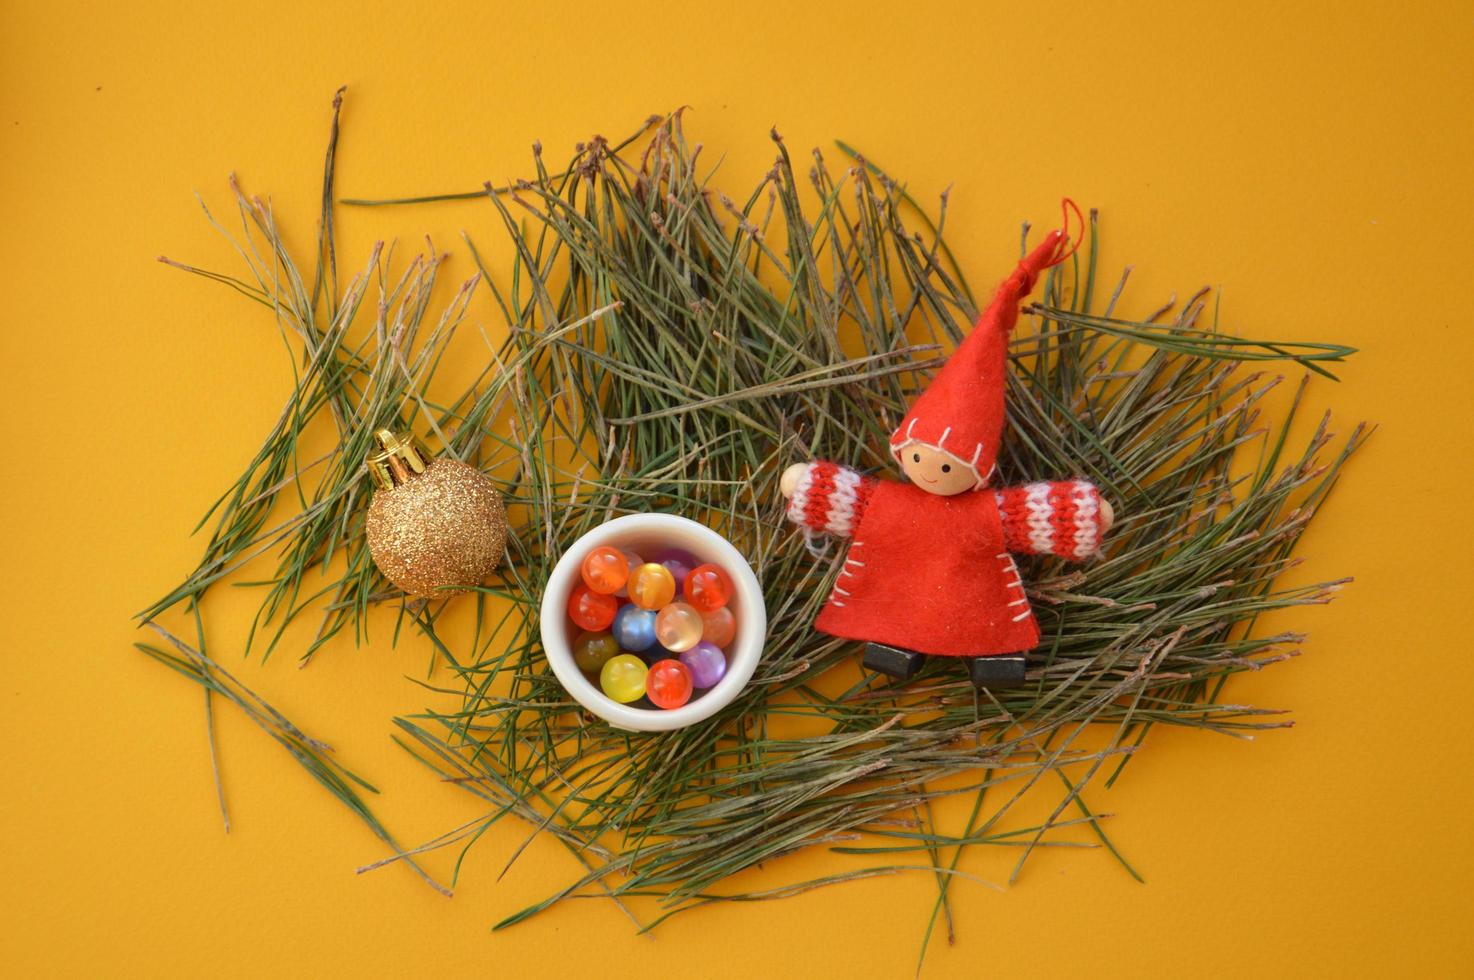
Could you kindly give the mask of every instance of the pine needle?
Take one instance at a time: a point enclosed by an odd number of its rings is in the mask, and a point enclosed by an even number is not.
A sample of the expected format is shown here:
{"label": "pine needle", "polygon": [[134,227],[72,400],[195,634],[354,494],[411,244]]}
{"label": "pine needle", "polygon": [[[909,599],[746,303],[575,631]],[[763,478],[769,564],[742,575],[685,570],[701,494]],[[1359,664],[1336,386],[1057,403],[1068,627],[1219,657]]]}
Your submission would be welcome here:
{"label": "pine needle", "polygon": [[[536,147],[530,178],[475,193],[410,197],[410,202],[478,197],[507,264],[468,236],[479,275],[443,302],[433,294],[441,259],[433,252],[401,261],[379,248],[342,287],[337,286],[331,196],[336,114],[312,287],[294,263],[269,208],[236,187],[242,274],[226,275],[170,263],[246,294],[288,337],[298,379],[264,445],[206,516],[211,529],[199,567],[140,615],[146,624],[201,603],[251,565],[266,649],[288,644],[304,663],[345,628],[363,641],[376,606],[399,607],[393,640],[417,636],[440,666],[425,683],[436,707],[398,720],[398,742],[437,774],[488,804],[487,815],[408,852],[397,847],[363,803],[357,778],[193,647],[140,648],[245,711],[409,863],[440,847],[470,848],[505,814],[563,843],[584,867],[546,898],[496,923],[502,929],[572,897],[612,898],[643,929],[710,902],[766,900],[869,876],[919,870],[937,882],[937,914],[952,922],[947,891],[971,848],[1008,848],[1017,878],[1038,849],[1095,843],[1137,877],[1085,793],[1117,778],[1155,724],[1240,736],[1285,726],[1275,710],[1219,702],[1227,678],[1280,663],[1300,649],[1299,633],[1256,634],[1260,615],[1328,602],[1343,580],[1287,585],[1279,578],[1366,429],[1337,442],[1323,422],[1306,441],[1294,439],[1304,388],[1277,421],[1267,416],[1275,381],[1250,370],[1270,362],[1324,374],[1353,351],[1338,344],[1255,341],[1220,330],[1199,292],[1172,322],[1124,319],[1118,311],[1127,277],[1103,303],[1095,294],[1099,228],[1092,213],[1087,248],[1048,278],[1013,344],[1002,482],[1082,476],[1100,483],[1120,515],[1102,559],[1082,569],[1039,558],[1021,562],[1044,632],[1023,689],[978,695],[949,664],[933,664],[908,685],[853,677],[853,647],[811,629],[843,555],[837,547],[817,561],[782,515],[776,481],[787,463],[818,456],[884,472],[888,433],[939,359],[968,329],[978,306],[945,239],[946,196],[933,219],[893,178],[842,144],[857,165],[833,171],[818,153],[802,179],[776,132],[774,168],[743,198],[721,193],[675,112],[615,146],[595,136],[563,167],[546,168]],[[665,510],[700,518],[738,544],[762,579],[771,620],[763,660],[747,691],[714,718],[678,732],[634,736],[583,715],[549,671],[538,638],[538,598],[551,566],[579,536],[614,515]],[[360,471],[374,429],[410,425],[500,482],[515,525],[507,562],[491,582],[467,596],[408,605],[373,569],[361,533],[369,492]],[[440,380],[446,353],[482,289],[500,318],[469,386]],[[816,846],[867,864],[759,891],[742,884],[744,872]],[[953,797],[969,803],[965,826],[945,833],[935,817]],[[1042,820],[1019,820],[1023,800],[1055,793]],[[286,638],[302,615],[315,619],[308,640]],[[887,864],[901,850],[925,854],[919,865]],[[450,603],[472,607],[473,616],[442,617]]]}

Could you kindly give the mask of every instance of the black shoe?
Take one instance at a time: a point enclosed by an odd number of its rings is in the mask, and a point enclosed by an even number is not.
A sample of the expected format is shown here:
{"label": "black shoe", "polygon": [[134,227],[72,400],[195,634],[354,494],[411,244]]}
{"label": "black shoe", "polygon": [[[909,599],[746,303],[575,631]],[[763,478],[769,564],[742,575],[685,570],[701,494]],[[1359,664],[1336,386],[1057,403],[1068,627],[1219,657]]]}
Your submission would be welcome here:
{"label": "black shoe", "polygon": [[925,654],[873,642],[867,644],[863,658],[863,664],[867,669],[902,680],[910,680],[921,667]]}
{"label": "black shoe", "polygon": [[994,690],[1016,688],[1024,685],[1027,664],[1025,654],[983,656],[968,658],[968,673],[975,688]]}

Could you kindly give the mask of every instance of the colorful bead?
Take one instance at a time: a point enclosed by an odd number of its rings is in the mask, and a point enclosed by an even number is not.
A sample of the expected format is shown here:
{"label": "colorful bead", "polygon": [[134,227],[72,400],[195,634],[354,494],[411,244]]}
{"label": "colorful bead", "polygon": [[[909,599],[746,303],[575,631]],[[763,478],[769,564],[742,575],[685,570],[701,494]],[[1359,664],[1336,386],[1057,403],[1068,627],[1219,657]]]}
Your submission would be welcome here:
{"label": "colorful bead", "polygon": [[728,668],[724,649],[733,643],[738,625],[729,604],[734,592],[734,582],[724,569],[713,563],[703,563],[689,551],[674,547],[655,550],[648,561],[632,551],[607,545],[591,549],[580,562],[580,579],[573,587],[566,606],[570,617],[581,631],[572,645],[573,660],[584,673],[597,674],[602,691],[615,701],[641,708],[675,709],[688,703],[695,693],[717,685]]}
{"label": "colorful bead", "polygon": [[645,693],[657,707],[668,709],[678,708],[689,702],[693,689],[693,676],[689,668],[678,660],[661,660],[650,667],[645,680]]}
{"label": "colorful bead", "polygon": [[691,675],[694,686],[698,688],[710,688],[720,681],[725,674],[727,663],[722,650],[712,643],[703,640],[690,649],[680,654],[680,662],[687,667]]}
{"label": "colorful bead", "polygon": [[688,551],[678,548],[666,548],[652,555],[651,561],[662,565],[668,569],[677,583],[683,583],[692,570],[701,563],[695,556]]}
{"label": "colorful bead", "polygon": [[732,595],[733,587],[730,577],[718,566],[709,563],[699,566],[693,570],[684,582],[684,594],[687,601],[701,611],[709,611],[725,606]]}
{"label": "colorful bead", "polygon": [[620,703],[626,704],[636,701],[646,693],[646,666],[640,658],[631,654],[622,654],[613,657],[605,662],[600,672],[600,687],[607,696]]}
{"label": "colorful bead", "polygon": [[593,591],[600,594],[614,594],[626,584],[630,569],[624,554],[615,548],[603,546],[593,549],[585,558],[581,567],[581,573],[584,583]]}
{"label": "colorful bead", "polygon": [[736,626],[735,618],[730,608],[724,606],[713,610],[700,613],[703,623],[702,640],[724,649],[732,642],[735,636]]}
{"label": "colorful bead", "polygon": [[692,606],[683,602],[672,602],[660,609],[655,622],[655,636],[660,645],[671,651],[678,653],[690,649],[701,639],[704,627],[700,613]]}
{"label": "colorful bead", "polygon": [[608,632],[584,632],[576,640],[572,648],[573,658],[580,669],[586,672],[598,672],[609,659],[620,652],[620,646]]}
{"label": "colorful bead", "polygon": [[573,622],[582,629],[592,631],[601,631],[609,627],[616,613],[618,602],[613,596],[600,594],[589,589],[587,585],[579,583],[574,589],[568,603],[568,613]]}
{"label": "colorful bead", "polygon": [[628,598],[628,580],[636,568],[643,564],[644,560],[635,552],[620,549],[624,556],[627,570],[625,583],[613,593],[619,598]]}
{"label": "colorful bead", "polygon": [[658,610],[671,602],[675,595],[676,584],[671,572],[663,566],[655,563],[644,563],[633,571],[627,586],[631,600],[639,607],[651,610]]}
{"label": "colorful bead", "polygon": [[656,644],[656,627],[657,613],[632,604],[622,606],[614,616],[611,630],[614,638],[623,650],[631,652],[645,651]]}

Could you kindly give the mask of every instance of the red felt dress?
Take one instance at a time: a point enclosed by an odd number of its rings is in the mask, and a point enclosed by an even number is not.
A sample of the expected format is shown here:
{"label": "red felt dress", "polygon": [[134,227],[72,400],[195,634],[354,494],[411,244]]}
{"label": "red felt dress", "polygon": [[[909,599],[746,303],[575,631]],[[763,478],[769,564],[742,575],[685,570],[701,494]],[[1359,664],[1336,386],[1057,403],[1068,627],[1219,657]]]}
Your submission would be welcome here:
{"label": "red felt dress", "polygon": [[811,532],[852,538],[830,597],[815,624],[820,631],[843,638],[876,642],[932,655],[975,656],[1025,651],[1037,645],[1039,634],[1013,554],[1053,554],[1080,561],[1097,553],[1101,534],[1099,493],[1091,483],[1070,480],[939,497],[912,485],[867,477],[822,460],[807,467],[787,508],[788,517]]}

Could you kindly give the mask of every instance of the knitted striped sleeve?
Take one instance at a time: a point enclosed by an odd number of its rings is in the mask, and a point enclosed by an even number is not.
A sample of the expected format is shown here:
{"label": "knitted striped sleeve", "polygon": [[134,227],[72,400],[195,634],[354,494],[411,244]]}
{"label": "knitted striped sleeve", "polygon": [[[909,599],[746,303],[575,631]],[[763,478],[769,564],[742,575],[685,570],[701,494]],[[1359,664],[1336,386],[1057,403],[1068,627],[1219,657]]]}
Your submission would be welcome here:
{"label": "knitted striped sleeve", "polygon": [[827,461],[809,463],[788,503],[786,514],[789,519],[809,531],[847,537],[854,534],[877,483],[876,479]]}
{"label": "knitted striped sleeve", "polygon": [[1102,534],[1099,490],[1085,481],[1071,480],[1035,483],[1020,487],[995,490],[995,498],[1002,518],[1007,551],[1020,554],[1050,554],[1077,561],[1088,559],[1099,552]]}

